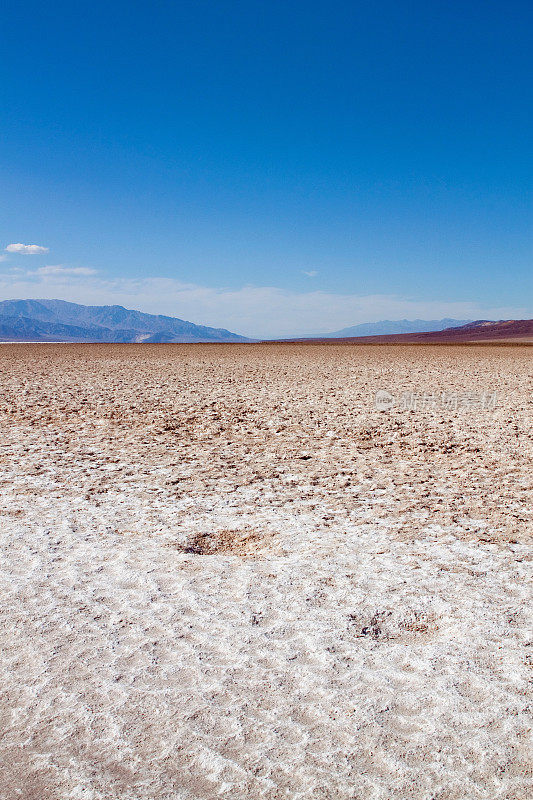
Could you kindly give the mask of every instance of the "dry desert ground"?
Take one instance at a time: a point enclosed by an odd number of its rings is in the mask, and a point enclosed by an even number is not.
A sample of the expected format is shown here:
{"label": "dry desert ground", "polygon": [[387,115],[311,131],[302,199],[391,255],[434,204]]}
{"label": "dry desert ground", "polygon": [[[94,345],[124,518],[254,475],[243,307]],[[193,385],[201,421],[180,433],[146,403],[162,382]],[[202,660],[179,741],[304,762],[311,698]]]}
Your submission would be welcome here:
{"label": "dry desert ground", "polygon": [[[2,800],[459,800],[526,800],[532,791],[530,758],[531,584],[527,557],[531,506],[531,349],[525,346],[188,345],[5,345],[1,345],[1,578],[0,793]],[[379,389],[393,397],[391,406],[379,411],[373,397]]]}

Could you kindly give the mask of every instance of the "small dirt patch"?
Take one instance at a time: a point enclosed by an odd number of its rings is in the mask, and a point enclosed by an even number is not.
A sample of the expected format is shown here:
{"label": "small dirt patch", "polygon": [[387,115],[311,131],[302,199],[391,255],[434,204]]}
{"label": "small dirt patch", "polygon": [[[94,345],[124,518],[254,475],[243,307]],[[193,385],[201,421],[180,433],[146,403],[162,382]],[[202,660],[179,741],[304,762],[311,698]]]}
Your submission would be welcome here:
{"label": "small dirt patch", "polygon": [[217,531],[196,533],[191,536],[183,547],[184,552],[200,555],[212,555],[221,554],[236,555],[244,557],[258,556],[268,540],[272,538],[272,534],[264,534],[248,529],[224,529]]}

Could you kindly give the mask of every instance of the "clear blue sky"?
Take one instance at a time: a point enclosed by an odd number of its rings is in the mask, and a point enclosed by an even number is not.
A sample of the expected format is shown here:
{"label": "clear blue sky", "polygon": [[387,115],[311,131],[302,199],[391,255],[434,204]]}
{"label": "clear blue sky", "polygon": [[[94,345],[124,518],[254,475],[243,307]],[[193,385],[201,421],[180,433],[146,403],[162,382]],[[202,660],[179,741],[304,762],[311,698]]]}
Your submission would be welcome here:
{"label": "clear blue sky", "polygon": [[302,2],[298,1],[194,2],[8,2],[1,24],[2,113],[0,250],[14,242],[49,247],[45,255],[4,254],[1,296],[58,296],[83,302],[116,302],[261,334],[332,329],[384,316],[497,315],[532,314],[532,2],[438,2]]}

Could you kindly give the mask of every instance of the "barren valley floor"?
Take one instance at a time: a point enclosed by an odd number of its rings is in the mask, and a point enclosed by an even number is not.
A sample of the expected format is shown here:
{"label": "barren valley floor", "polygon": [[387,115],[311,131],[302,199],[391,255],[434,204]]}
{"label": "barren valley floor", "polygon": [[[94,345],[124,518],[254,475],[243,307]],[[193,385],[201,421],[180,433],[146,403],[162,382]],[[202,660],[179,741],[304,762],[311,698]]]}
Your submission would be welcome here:
{"label": "barren valley floor", "polygon": [[[530,578],[532,411],[531,348],[524,347],[274,345],[25,345],[0,347],[1,614],[0,795],[1,800],[281,800],[525,800],[531,791],[530,744],[531,601]],[[392,408],[376,410],[373,396],[380,389],[392,396]]]}

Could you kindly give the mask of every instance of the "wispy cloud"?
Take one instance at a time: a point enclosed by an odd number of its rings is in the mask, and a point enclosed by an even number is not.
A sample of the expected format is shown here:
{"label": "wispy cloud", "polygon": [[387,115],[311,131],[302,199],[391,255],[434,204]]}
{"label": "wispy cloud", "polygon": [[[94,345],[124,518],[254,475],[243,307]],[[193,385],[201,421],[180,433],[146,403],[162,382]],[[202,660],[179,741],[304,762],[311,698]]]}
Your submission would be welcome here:
{"label": "wispy cloud", "polygon": [[306,276],[311,278],[316,276],[318,275],[318,271],[316,270],[308,270],[310,271],[305,270],[301,270],[302,274],[306,275]]}
{"label": "wispy cloud", "polygon": [[44,254],[49,252],[49,249],[50,248],[34,244],[28,245],[20,243],[13,243],[8,245],[5,249],[7,252],[12,253],[27,255]]}
{"label": "wispy cloud", "polygon": [[43,277],[50,276],[91,276],[97,274],[97,270],[91,268],[81,267],[66,267],[62,265],[49,265],[41,267],[34,271],[28,274],[38,275]]}
{"label": "wispy cloud", "polygon": [[372,322],[385,319],[437,319],[445,317],[461,319],[491,319],[530,318],[533,314],[532,307],[486,307],[472,301],[424,301],[416,298],[389,294],[362,295],[329,293],[321,291],[294,292],[271,286],[210,287],[159,277],[131,279],[121,278],[107,279],[83,267],[58,267],[45,267],[30,273],[0,275],[0,292],[3,297],[62,299],[92,305],[117,304],[151,313],[165,314],[216,327],[223,327],[254,338],[282,337],[326,333],[363,322]]}

